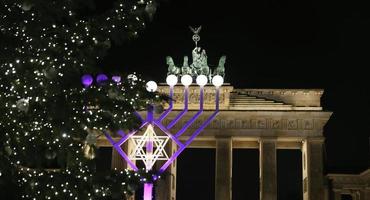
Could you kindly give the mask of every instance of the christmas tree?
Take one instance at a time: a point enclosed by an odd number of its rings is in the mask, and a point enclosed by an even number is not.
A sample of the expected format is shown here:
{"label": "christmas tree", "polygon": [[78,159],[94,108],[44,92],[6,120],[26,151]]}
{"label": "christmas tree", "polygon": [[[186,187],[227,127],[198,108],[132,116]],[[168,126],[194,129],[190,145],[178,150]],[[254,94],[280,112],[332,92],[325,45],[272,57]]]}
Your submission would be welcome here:
{"label": "christmas tree", "polygon": [[[144,81],[136,74],[121,76],[98,75],[97,61],[106,54],[112,43],[118,44],[137,37],[139,32],[145,28],[145,10],[149,12],[150,19],[155,9],[155,1],[115,0],[110,8],[99,10],[93,0],[2,0],[0,8],[1,15],[0,28],[1,51],[0,58],[0,110],[2,114],[0,122],[0,197],[9,199],[124,199],[144,177],[139,173],[127,171],[113,171],[108,174],[96,173],[94,155],[96,138],[101,131],[136,128],[139,122],[133,111],[143,109],[149,100],[154,100],[156,96],[145,91]],[[83,87],[80,81],[81,77],[87,73],[94,76],[84,76],[84,81],[96,82],[87,88]]]}

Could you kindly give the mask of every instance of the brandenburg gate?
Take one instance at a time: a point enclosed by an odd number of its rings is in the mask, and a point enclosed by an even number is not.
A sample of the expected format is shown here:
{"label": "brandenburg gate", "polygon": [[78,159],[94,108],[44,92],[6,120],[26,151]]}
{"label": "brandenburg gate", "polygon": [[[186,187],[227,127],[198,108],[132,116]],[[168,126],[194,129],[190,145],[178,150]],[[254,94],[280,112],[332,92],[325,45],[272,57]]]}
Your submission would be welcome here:
{"label": "brandenburg gate", "polygon": [[[232,194],[232,150],[240,148],[253,149],[259,149],[260,165],[260,200],[277,200],[277,149],[297,149],[302,151],[302,170],[303,200],[320,200],[324,199],[323,148],[324,141],[323,130],[332,113],[324,110],[319,102],[324,90],[317,89],[237,89],[229,84],[224,84],[221,88],[219,101],[220,111],[218,115],[191,144],[188,148],[216,148],[215,175],[215,194],[216,200],[231,200]],[[156,195],[156,199],[163,200],[176,200],[176,161],[167,170],[171,175],[158,182]],[[189,133],[195,129],[214,111],[215,91],[211,85],[205,85],[204,90],[204,111],[197,120],[179,139],[183,141],[189,137]],[[189,112],[173,128],[176,132],[199,110],[199,87],[193,84],[189,88]],[[164,121],[167,125],[184,107],[183,86],[175,87],[173,111]],[[112,151],[112,168],[123,169],[128,167],[116,151]],[[162,83],[159,87],[158,92],[168,94],[170,87]],[[98,146],[111,146],[104,136],[98,139]],[[176,151],[176,145],[172,143],[167,146],[168,153]],[[123,147],[128,152],[132,151],[132,145],[128,144]]]}
{"label": "brandenburg gate", "polygon": [[[163,125],[167,126],[170,122],[171,132],[177,133],[181,128],[181,133],[176,140],[180,143],[191,142],[188,148],[216,148],[215,171],[215,200],[232,200],[232,149],[243,148],[259,149],[260,170],[260,200],[277,200],[277,149],[299,149],[302,153],[302,170],[303,200],[324,200],[323,147],[324,142],[323,129],[332,113],[323,110],[320,101],[323,91],[319,89],[235,89],[231,84],[222,84],[225,73],[225,66],[226,56],[221,57],[216,68],[212,69],[208,64],[206,51],[197,45],[200,39],[201,26],[197,28],[190,27],[194,34],[192,39],[195,43],[195,47],[192,52],[192,63],[188,64],[188,57],[184,56],[182,67],[177,67],[170,56],[165,57],[168,68],[168,76],[183,77],[189,77],[190,81],[181,80],[182,84],[177,83],[177,78],[173,81],[168,79],[166,84],[160,84],[157,91],[164,94],[173,94],[172,110],[163,121]],[[175,160],[166,170],[171,175],[158,182],[156,189],[156,200],[176,200],[176,185],[177,163]],[[112,168],[125,169],[127,165],[117,151],[112,150]],[[178,145],[173,142],[166,146],[166,154],[171,155],[177,152]],[[194,140],[192,133],[203,127],[203,122],[208,120],[211,115],[212,120]],[[130,155],[134,149],[134,144],[128,142],[123,145],[123,151]],[[103,136],[98,139],[98,146],[111,146],[110,142]],[[192,79],[202,77],[203,81],[192,84]],[[220,84],[216,84],[211,77],[218,77]],[[186,109],[186,115],[180,114],[182,118],[176,117]],[[206,84],[208,81],[219,87],[215,90],[213,84]],[[213,120],[215,109],[218,115]],[[163,165],[163,161],[158,161],[159,166]],[[173,127],[172,121],[177,121]],[[202,106],[200,115],[200,101]],[[145,112],[139,114],[144,116]],[[163,111],[158,111],[158,115]]]}

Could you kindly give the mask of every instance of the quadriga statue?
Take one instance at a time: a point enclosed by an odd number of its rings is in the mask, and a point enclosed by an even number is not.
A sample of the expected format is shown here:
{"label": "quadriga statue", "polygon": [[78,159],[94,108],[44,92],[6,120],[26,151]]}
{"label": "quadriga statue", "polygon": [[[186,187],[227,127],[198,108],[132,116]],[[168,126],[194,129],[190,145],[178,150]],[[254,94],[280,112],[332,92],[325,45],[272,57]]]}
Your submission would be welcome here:
{"label": "quadriga statue", "polygon": [[208,64],[206,51],[201,49],[201,47],[195,47],[192,52],[192,64],[189,65],[189,63],[188,56],[184,56],[183,64],[181,68],[177,67],[174,62],[172,58],[173,57],[167,56],[166,58],[166,62],[168,66],[168,71],[167,75],[171,75],[172,74],[178,76],[189,75],[193,77],[194,78],[198,76],[199,75],[206,75],[210,82],[211,81],[213,76],[218,75],[222,76],[223,78],[225,75],[225,68],[226,56],[224,55],[220,57],[217,67],[211,70]]}

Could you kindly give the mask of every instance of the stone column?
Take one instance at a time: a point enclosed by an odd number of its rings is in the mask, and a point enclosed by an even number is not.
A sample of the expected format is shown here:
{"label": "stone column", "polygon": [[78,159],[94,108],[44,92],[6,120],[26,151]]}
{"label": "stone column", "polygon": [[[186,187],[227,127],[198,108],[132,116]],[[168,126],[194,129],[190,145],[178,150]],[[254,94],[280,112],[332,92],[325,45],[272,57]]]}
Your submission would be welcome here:
{"label": "stone column", "polygon": [[260,140],[260,144],[259,148],[260,152],[260,199],[263,200],[276,200],[277,198],[277,170],[276,147],[276,138],[261,138]]}
{"label": "stone column", "polygon": [[[115,169],[115,168],[119,170],[123,170],[127,168],[130,168],[127,164],[126,162],[116,150],[116,149],[112,147],[112,156],[111,165],[111,169]],[[125,153],[128,155],[133,151],[133,145],[131,141],[128,141],[121,146]]]}
{"label": "stone column", "polygon": [[368,187],[369,188],[365,188],[361,191],[360,195],[361,193],[360,197],[360,200],[366,200],[370,199],[370,188]]}
{"label": "stone column", "polygon": [[113,148],[112,149],[112,156],[111,165],[111,169],[124,170],[126,167],[126,163],[117,151]]}
{"label": "stone column", "polygon": [[215,200],[231,200],[232,194],[232,140],[229,136],[225,138],[216,138],[216,166],[215,189]]}
{"label": "stone column", "polygon": [[[161,200],[176,200],[176,184],[177,164],[177,160],[175,160],[168,168],[164,174],[164,177],[163,177],[158,181],[155,189],[156,191],[156,199]],[[174,142],[172,142],[167,145],[166,150],[169,156],[171,156],[177,149],[177,144]],[[161,162],[160,165],[163,165],[163,162]]]}
{"label": "stone column", "polygon": [[334,190],[334,200],[341,200],[341,191],[339,190]]}
{"label": "stone column", "polygon": [[360,200],[360,192],[358,191],[354,191],[351,193],[352,199],[353,200]]}
{"label": "stone column", "polygon": [[[170,196],[169,194],[170,200],[176,200],[176,193],[177,183],[176,185],[177,179],[177,158],[172,164],[170,167],[170,176],[168,177]],[[173,141],[170,150],[171,148],[171,154],[173,155],[177,150],[177,144],[174,142]]]}
{"label": "stone column", "polygon": [[330,197],[330,189],[328,185],[328,180],[325,179],[324,194],[324,200],[331,200]]}
{"label": "stone column", "polygon": [[[111,169],[114,169],[123,170],[127,168],[130,168],[127,164],[126,162],[116,150],[112,147],[112,156],[111,165]],[[124,152],[129,155],[133,149],[133,146],[131,142],[129,141],[128,141],[121,146],[123,148]],[[129,197],[128,196],[128,200],[135,200],[135,196],[133,195]]]}
{"label": "stone column", "polygon": [[324,186],[323,163],[323,146],[324,138],[308,138],[303,141],[302,148],[302,165],[303,171],[302,175],[303,179],[303,200],[324,200]]}

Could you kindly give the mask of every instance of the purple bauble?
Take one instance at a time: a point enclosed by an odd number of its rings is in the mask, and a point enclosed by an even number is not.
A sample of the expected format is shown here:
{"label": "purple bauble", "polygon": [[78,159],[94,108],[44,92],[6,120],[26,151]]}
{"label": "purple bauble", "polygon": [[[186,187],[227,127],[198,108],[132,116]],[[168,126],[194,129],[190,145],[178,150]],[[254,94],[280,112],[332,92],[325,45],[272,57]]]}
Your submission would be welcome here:
{"label": "purple bauble", "polygon": [[121,81],[121,76],[112,76],[112,80],[117,83],[120,83]]}
{"label": "purple bauble", "polygon": [[82,76],[81,79],[82,84],[86,87],[89,87],[93,82],[93,78],[90,74],[86,74]]}
{"label": "purple bauble", "polygon": [[99,74],[98,76],[97,74],[96,81],[98,84],[102,84],[107,81],[108,81],[108,79],[107,75],[103,74]]}

